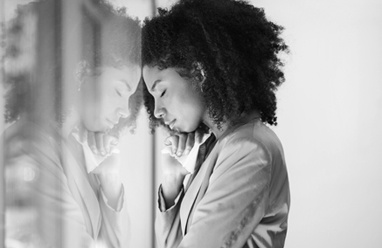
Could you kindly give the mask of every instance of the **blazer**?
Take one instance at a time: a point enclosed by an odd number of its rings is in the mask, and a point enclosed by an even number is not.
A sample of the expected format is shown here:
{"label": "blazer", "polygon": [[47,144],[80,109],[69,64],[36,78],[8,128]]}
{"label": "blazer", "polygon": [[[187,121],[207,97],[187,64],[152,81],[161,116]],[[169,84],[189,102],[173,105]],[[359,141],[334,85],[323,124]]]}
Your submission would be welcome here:
{"label": "blazer", "polygon": [[121,193],[117,210],[108,205],[107,200],[102,191],[100,184],[96,175],[86,172],[83,156],[82,146],[73,138],[61,137],[58,131],[51,128],[49,131],[30,123],[26,123],[16,126],[26,131],[30,137],[23,139],[21,151],[6,159],[12,163],[20,163],[33,169],[36,173],[36,178],[31,184],[30,193],[35,201],[38,218],[35,229],[39,238],[35,239],[36,247],[111,247],[115,248],[122,247],[128,247],[129,233],[129,220],[126,205],[124,201],[124,189]]}
{"label": "blazer", "polygon": [[240,248],[244,247],[275,248],[283,247],[287,230],[287,221],[290,204],[290,197],[288,177],[282,145],[274,132],[262,123],[257,117],[233,128],[217,140],[215,145],[205,160],[188,188],[181,191],[174,205],[166,210],[160,187],[159,191],[159,210],[156,217],[156,236],[159,247],[174,248],[212,248],[223,247]]}

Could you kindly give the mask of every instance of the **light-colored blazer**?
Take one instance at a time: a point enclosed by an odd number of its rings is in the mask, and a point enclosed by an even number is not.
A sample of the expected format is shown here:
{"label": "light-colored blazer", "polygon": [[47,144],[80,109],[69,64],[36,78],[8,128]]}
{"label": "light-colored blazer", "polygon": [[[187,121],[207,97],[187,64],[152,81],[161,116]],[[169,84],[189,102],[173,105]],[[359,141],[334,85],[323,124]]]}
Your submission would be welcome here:
{"label": "light-colored blazer", "polygon": [[159,208],[156,219],[156,236],[159,247],[206,248],[214,248],[223,247],[240,248],[244,247],[279,248],[284,246],[287,229],[287,221],[290,203],[289,183],[282,145],[274,132],[256,118],[243,125],[239,125],[219,140],[201,166],[199,171],[186,192],[181,192],[177,202],[165,211],[163,195],[159,189]]}
{"label": "light-colored blazer", "polygon": [[123,248],[128,247],[129,233],[129,219],[124,201],[124,192],[121,193],[118,209],[113,209],[107,204],[107,200],[103,194],[98,179],[95,175],[86,173],[83,157],[80,151],[75,152],[80,146],[75,147],[73,142],[59,136],[57,131],[46,131],[31,124],[21,127],[33,136],[23,141],[23,152],[19,153],[19,162],[17,157],[9,158],[12,163],[21,163],[34,169],[37,176],[31,186],[30,194],[39,202],[37,207],[39,222],[35,228],[40,242],[37,247],[104,247]]}

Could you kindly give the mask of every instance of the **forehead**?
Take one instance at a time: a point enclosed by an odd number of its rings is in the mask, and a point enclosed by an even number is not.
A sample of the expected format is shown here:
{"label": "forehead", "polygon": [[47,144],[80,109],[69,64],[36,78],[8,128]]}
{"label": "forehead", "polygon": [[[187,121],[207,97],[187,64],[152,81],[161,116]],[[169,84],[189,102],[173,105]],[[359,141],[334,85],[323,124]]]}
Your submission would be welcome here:
{"label": "forehead", "polygon": [[139,65],[123,65],[125,66],[118,67],[106,66],[102,68],[102,70],[104,73],[108,73],[117,76],[136,76],[138,73],[139,75],[140,67]]}
{"label": "forehead", "polygon": [[129,66],[124,66],[116,68],[117,67],[113,67],[107,66],[102,68],[102,76],[108,78],[112,78],[116,80],[123,80],[127,81],[132,88],[136,88],[138,84],[141,74],[141,67],[138,65],[127,65]]}
{"label": "forehead", "polygon": [[144,66],[143,69],[143,75],[142,75],[145,82],[148,87],[150,86],[151,87],[155,80],[156,80],[160,79],[163,75],[163,73],[164,71],[159,69],[157,66],[152,67],[150,66]]}
{"label": "forehead", "polygon": [[155,89],[157,85],[167,84],[165,85],[168,87],[176,87],[185,80],[178,73],[176,68],[172,68],[160,69],[156,66],[153,67],[149,66],[144,66],[143,69],[143,78],[147,87],[148,88],[150,92]]}

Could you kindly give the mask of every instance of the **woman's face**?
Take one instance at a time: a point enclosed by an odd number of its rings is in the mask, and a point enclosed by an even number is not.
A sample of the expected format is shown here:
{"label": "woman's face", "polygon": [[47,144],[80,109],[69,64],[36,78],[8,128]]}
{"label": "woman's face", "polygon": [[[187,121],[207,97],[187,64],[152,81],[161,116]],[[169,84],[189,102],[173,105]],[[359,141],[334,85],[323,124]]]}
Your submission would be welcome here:
{"label": "woman's face", "polygon": [[149,92],[155,100],[155,104],[154,115],[158,118],[162,118],[164,121],[170,128],[179,132],[192,132],[198,128],[206,114],[206,107],[201,95],[190,82],[180,76],[174,68],[168,68],[163,70],[159,70],[158,67],[143,66],[143,77]]}
{"label": "woman's face", "polygon": [[95,132],[99,131],[100,132],[110,129],[119,122],[119,119],[129,116],[129,97],[136,91],[140,77],[140,68],[137,64],[130,66],[125,66],[120,68],[106,67],[101,68],[101,74],[97,76],[94,76],[85,81],[81,87],[81,98],[80,117],[83,124],[88,130]]}

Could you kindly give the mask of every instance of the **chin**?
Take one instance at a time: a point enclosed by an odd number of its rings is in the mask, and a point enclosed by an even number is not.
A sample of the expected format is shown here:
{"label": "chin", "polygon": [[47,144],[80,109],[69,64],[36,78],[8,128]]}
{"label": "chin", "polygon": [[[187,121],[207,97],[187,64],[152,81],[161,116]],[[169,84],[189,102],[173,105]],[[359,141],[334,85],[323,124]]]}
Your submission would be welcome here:
{"label": "chin", "polygon": [[98,128],[92,126],[90,127],[85,126],[86,129],[91,132],[99,132],[102,131]]}
{"label": "chin", "polygon": [[98,123],[92,122],[94,123],[83,123],[84,126],[88,131],[93,132],[105,132],[107,129],[108,128],[101,125],[96,124]]}
{"label": "chin", "polygon": [[175,129],[179,130],[179,132],[188,133],[190,133],[196,131],[197,127],[198,126],[194,127],[190,126],[192,127],[178,128]]}

